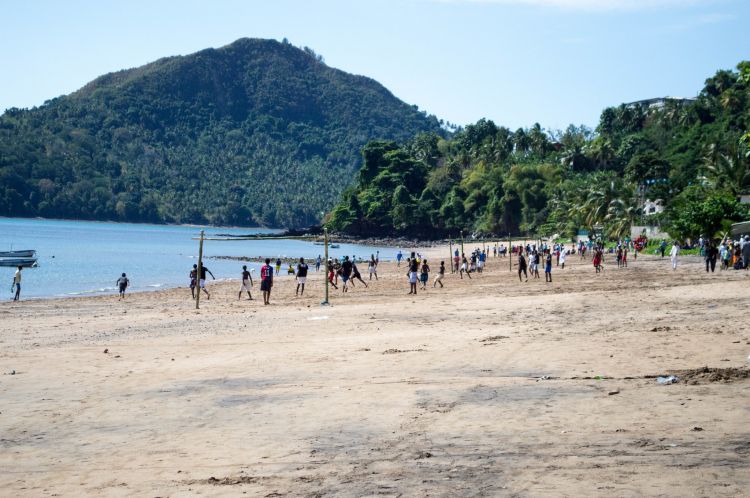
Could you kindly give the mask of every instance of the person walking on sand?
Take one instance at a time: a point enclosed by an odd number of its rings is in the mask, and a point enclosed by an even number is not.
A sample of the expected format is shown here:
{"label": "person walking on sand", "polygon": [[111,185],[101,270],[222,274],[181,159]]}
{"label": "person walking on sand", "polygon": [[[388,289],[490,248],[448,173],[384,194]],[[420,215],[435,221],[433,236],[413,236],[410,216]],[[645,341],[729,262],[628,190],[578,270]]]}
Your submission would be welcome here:
{"label": "person walking on sand", "polygon": [[441,261],[440,268],[439,266],[438,274],[433,284],[433,288],[435,288],[437,284],[441,284],[440,285],[442,289],[444,286],[442,282],[443,279],[445,274],[445,266],[444,261]]}
{"label": "person walking on sand", "polygon": [[14,272],[14,277],[12,287],[12,291],[14,291],[14,296],[13,301],[19,301],[20,299],[21,286],[22,272],[23,267],[19,265],[15,273]]}
{"label": "person walking on sand", "polygon": [[545,258],[545,281],[551,283],[552,281],[551,271],[552,269],[552,259],[551,255],[548,251]]}
{"label": "person walking on sand", "polygon": [[407,272],[407,276],[409,280],[410,288],[409,294],[417,295],[417,282],[418,278],[419,264],[416,258],[412,252],[412,257],[409,261],[409,271]]}
{"label": "person walking on sand", "polygon": [[566,257],[567,250],[563,248],[561,249],[560,260],[560,265],[561,269],[564,269],[565,265]]}
{"label": "person walking on sand", "polygon": [[343,291],[344,293],[348,292],[348,283],[351,277],[353,269],[353,265],[348,256],[344,256],[344,261],[341,266],[341,273],[343,284]]}
{"label": "person walking on sand", "polygon": [[247,270],[247,266],[243,264],[242,268],[241,279],[241,287],[238,294],[238,300],[241,299],[242,292],[246,291],[248,296],[248,300],[252,300],[251,292],[251,288],[253,284],[251,272]]}
{"label": "person walking on sand", "polygon": [[462,261],[460,271],[460,276],[462,280],[463,278],[463,274],[465,273],[470,280],[472,278],[469,272],[469,263],[464,253],[462,256]]}
{"label": "person walking on sand", "polygon": [[374,255],[371,255],[371,258],[368,264],[369,280],[372,280],[373,275],[375,276],[376,280],[378,280],[377,271],[377,262]]}
{"label": "person walking on sand", "polygon": [[190,281],[190,286],[192,298],[195,299],[195,291],[197,284],[197,264],[194,264],[192,270],[191,270],[189,275]]}
{"label": "person walking on sand", "polygon": [[664,258],[665,254],[665,251],[667,246],[667,242],[664,240],[662,240],[660,244],[659,249],[661,254],[661,258]]}
{"label": "person walking on sand", "polygon": [[301,257],[297,266],[297,285],[295,295],[300,295],[300,296],[304,294],[305,285],[308,271],[308,266],[305,262],[304,258]]}
{"label": "person walking on sand", "polygon": [[316,260],[316,271],[317,273],[320,269],[321,264],[322,262],[321,257],[319,254]]}
{"label": "person walking on sand", "polygon": [[270,264],[270,258],[266,258],[264,266],[261,267],[260,275],[261,281],[261,289],[264,302],[264,306],[270,304],[270,295],[273,283],[273,279],[274,271]]}
{"label": "person walking on sand", "polygon": [[397,262],[397,267],[400,267],[400,264],[403,257],[401,250],[400,249],[396,256]]}
{"label": "person walking on sand", "polygon": [[199,287],[205,292],[207,296],[207,300],[210,300],[210,295],[206,287],[206,273],[210,274],[215,281],[215,278],[211,271],[208,268],[201,264],[200,273]]}
{"label": "person walking on sand", "polygon": [[680,249],[680,247],[678,241],[674,241],[670,253],[670,258],[672,265],[673,271],[676,270],[678,263],[678,257]]}
{"label": "person walking on sand", "polygon": [[600,273],[602,270],[602,254],[600,249],[596,248],[594,251],[593,262],[593,266],[595,267],[596,273]]}
{"label": "person walking on sand", "polygon": [[119,296],[118,300],[124,299],[126,290],[129,285],[129,280],[126,276],[126,273],[122,273],[120,278],[116,282],[119,292]]}
{"label": "person walking on sand", "polygon": [[422,290],[426,290],[426,285],[429,279],[430,268],[425,258],[422,262],[421,267],[420,280],[422,284]]}
{"label": "person walking on sand", "polygon": [[280,271],[282,263],[280,258],[277,258],[276,263],[276,275],[278,276],[280,273]]}
{"label": "person walking on sand", "polygon": [[521,274],[523,273],[525,277],[527,283],[528,282],[527,263],[526,258],[525,258],[522,250],[519,250],[518,257],[518,273],[519,281],[521,281]]}
{"label": "person walking on sand", "polygon": [[355,262],[353,260],[352,265],[352,273],[351,282],[353,287],[354,285],[354,280],[358,280],[365,285],[365,289],[369,285],[363,280]]}

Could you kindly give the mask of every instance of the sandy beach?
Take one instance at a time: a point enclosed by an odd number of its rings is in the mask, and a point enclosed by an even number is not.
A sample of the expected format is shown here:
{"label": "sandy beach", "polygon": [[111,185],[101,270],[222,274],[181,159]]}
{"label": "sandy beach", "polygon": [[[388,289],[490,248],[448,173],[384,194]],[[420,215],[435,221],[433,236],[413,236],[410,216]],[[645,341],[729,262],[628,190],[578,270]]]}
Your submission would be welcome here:
{"label": "sandy beach", "polygon": [[[562,270],[554,268],[552,285],[541,279],[521,283],[504,258],[490,258],[485,272],[469,280],[447,274],[444,287],[409,296],[404,266],[384,262],[368,290],[359,284],[347,295],[331,290],[331,306],[321,307],[323,272],[311,272],[305,297],[296,298],[292,278],[277,279],[270,306],[263,306],[257,281],[253,301],[237,300],[238,281],[210,286],[211,298],[196,311],[188,288],[136,294],[119,303],[116,296],[0,303],[0,496],[9,496],[627,496],[746,496],[750,485],[750,402],[748,305],[749,271],[704,272],[700,258],[686,256],[675,273],[667,260],[645,255],[618,270],[611,255],[602,275],[575,254]],[[435,271],[447,248],[425,249]],[[676,372],[679,383],[661,386],[654,377]]]}

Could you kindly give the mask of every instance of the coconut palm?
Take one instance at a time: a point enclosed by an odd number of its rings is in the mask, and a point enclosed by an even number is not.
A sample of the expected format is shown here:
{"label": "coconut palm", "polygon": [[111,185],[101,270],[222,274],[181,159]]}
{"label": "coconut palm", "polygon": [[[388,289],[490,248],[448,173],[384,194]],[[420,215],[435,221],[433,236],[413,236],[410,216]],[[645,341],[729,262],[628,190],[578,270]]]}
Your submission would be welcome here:
{"label": "coconut palm", "polygon": [[750,159],[743,150],[736,149],[728,153],[720,153],[714,143],[708,149],[704,157],[704,164],[705,176],[710,185],[718,189],[726,190],[735,195],[739,195],[750,190]]}

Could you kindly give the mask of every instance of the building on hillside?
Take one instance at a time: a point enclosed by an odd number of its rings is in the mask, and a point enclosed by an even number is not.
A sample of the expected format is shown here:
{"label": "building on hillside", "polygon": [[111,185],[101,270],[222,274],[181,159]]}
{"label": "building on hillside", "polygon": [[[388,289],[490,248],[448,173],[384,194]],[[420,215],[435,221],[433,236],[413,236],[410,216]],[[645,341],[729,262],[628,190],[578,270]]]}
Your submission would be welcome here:
{"label": "building on hillside", "polygon": [[695,102],[696,98],[671,97],[667,96],[668,97],[660,97],[641,100],[623,104],[627,107],[634,107],[641,106],[650,109],[660,109],[666,106],[667,102],[674,102],[683,106]]}
{"label": "building on hillside", "polygon": [[644,216],[648,216],[660,213],[664,211],[664,207],[661,199],[649,200],[651,199],[646,199],[643,203],[642,210]]}

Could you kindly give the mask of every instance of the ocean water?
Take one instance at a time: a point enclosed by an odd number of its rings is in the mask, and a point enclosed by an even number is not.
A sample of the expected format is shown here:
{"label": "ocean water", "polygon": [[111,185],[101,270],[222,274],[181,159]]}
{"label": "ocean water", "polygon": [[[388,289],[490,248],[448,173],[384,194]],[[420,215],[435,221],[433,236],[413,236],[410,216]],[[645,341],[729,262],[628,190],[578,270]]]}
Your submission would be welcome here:
{"label": "ocean water", "polygon": [[[198,240],[192,240],[203,228],[207,237],[223,234],[278,233],[273,230],[258,228],[219,228],[76,221],[0,218],[0,251],[30,249],[37,250],[38,267],[23,269],[22,298],[43,298],[116,293],[115,282],[123,272],[127,273],[131,286],[128,291],[143,291],[188,286],[190,271],[198,256]],[[213,272],[217,280],[239,279],[243,263],[255,271],[252,278],[257,279],[261,264],[211,258],[215,256],[282,257],[302,257],[312,260],[323,253],[323,247],[310,242],[295,240],[263,240],[259,241],[204,241],[204,265]],[[365,258],[379,250],[381,260],[393,259],[398,249],[348,244],[342,244],[339,249],[329,249],[329,255],[335,257],[346,255]],[[0,267],[0,299],[10,299],[14,268]],[[282,267],[282,278],[289,278]]]}

